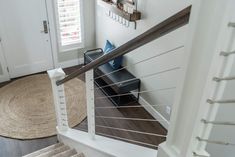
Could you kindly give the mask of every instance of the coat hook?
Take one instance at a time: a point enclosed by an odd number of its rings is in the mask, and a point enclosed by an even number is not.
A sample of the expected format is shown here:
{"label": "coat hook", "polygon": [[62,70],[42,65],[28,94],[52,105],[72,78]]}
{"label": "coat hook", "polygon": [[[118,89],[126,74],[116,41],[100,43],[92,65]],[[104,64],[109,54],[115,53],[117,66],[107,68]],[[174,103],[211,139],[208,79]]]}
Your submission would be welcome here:
{"label": "coat hook", "polygon": [[115,17],[116,22],[117,21],[119,20],[119,16],[117,14]]}
{"label": "coat hook", "polygon": [[119,16],[119,23],[122,24],[122,17]]}
{"label": "coat hook", "polygon": [[126,25],[126,22],[124,18],[122,21],[123,26],[124,25]]}
{"label": "coat hook", "polygon": [[126,21],[126,25],[124,25],[128,28],[130,24],[130,22],[126,20],[124,21]]}

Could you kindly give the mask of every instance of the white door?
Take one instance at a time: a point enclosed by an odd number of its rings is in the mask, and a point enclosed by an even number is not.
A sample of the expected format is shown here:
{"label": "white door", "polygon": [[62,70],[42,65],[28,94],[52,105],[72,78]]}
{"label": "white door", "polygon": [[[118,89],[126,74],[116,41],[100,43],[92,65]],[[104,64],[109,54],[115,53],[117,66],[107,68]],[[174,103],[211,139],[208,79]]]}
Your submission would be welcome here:
{"label": "white door", "polygon": [[1,37],[0,40],[0,82],[4,82],[9,80],[10,79],[8,74],[6,65],[5,60],[4,53],[3,55],[3,50],[1,42]]}
{"label": "white door", "polygon": [[47,20],[48,22],[47,15],[46,4],[45,0],[0,0],[0,24],[2,28],[1,36],[6,60],[9,70],[9,74],[11,78],[22,76],[47,70],[53,68],[52,50],[51,49],[49,30],[47,32],[48,25]]}

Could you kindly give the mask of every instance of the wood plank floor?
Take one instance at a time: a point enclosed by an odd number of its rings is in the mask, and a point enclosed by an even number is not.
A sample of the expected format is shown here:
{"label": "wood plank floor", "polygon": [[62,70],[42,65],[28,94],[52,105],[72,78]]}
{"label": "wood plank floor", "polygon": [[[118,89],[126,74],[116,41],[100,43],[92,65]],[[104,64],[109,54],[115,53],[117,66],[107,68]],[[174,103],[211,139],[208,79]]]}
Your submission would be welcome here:
{"label": "wood plank floor", "polygon": [[[18,140],[2,137],[0,137],[0,157],[19,157],[37,150],[48,146],[57,142],[56,136],[47,138],[31,140]],[[96,124],[102,126],[116,127],[124,129],[135,130],[142,132],[152,133],[157,134],[166,135],[167,131],[157,122],[136,121],[126,120],[120,120],[101,118],[96,118]],[[141,143],[132,143],[143,145],[142,142],[147,143],[153,145],[158,145],[164,141],[165,141],[165,138],[161,137],[130,132],[116,130],[99,127],[96,127],[97,134],[105,134],[113,137],[113,136],[136,141],[138,141]],[[116,117],[135,118],[150,119],[154,119],[142,106],[137,108],[132,108],[118,109],[114,108],[108,109],[96,109],[96,116],[107,116]],[[107,99],[96,99],[95,103],[97,107],[103,106],[107,106],[114,107],[112,103]],[[87,130],[87,120],[84,120],[82,123],[75,127],[74,129]],[[64,69],[67,75],[72,72],[76,69],[80,67],[80,66],[73,67]],[[95,90],[95,97],[105,96],[100,90]],[[8,82],[0,83],[0,88],[8,84],[17,79],[12,79],[14,80]],[[84,75],[79,77],[79,79],[84,80]],[[137,103],[133,103],[129,105],[140,105]],[[148,146],[152,148],[154,147]]]}

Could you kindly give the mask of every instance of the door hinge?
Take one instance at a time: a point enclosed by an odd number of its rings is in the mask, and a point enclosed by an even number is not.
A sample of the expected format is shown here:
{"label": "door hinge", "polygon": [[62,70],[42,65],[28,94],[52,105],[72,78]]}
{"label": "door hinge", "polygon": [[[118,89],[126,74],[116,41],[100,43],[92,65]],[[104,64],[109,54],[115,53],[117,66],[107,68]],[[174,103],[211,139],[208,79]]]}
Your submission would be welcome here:
{"label": "door hinge", "polygon": [[2,42],[2,38],[0,36],[0,42]]}
{"label": "door hinge", "polygon": [[9,68],[7,66],[7,71],[9,74]]}

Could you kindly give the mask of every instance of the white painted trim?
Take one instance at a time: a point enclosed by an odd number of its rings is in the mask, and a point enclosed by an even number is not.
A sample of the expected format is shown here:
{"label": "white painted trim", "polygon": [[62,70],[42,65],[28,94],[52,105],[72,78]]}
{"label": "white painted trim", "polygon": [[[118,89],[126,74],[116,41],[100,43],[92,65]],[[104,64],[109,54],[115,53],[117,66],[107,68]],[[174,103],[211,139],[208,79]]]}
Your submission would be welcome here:
{"label": "white painted trim", "polygon": [[87,108],[87,114],[88,128],[88,132],[92,139],[95,139],[95,125],[96,127],[95,122],[95,101],[94,90],[95,92],[94,87],[94,69],[90,70],[85,73],[86,91]]}
{"label": "white painted trim", "polygon": [[58,64],[59,64],[58,61],[58,52],[59,50],[58,51],[57,39],[56,35],[57,33],[55,27],[56,29],[56,25],[55,22],[56,22],[54,17],[55,17],[54,5],[52,4],[54,4],[54,0],[46,0],[47,14],[48,17],[50,34],[51,46],[53,56],[54,64],[54,68],[59,67]]}
{"label": "white painted trim", "polygon": [[9,80],[11,79],[9,77],[4,75],[0,75],[0,82],[10,81]]}
{"label": "white painted trim", "polygon": [[8,74],[7,68],[7,64],[5,59],[3,46],[2,46],[0,42],[0,63],[2,70],[3,74],[1,75],[0,76],[0,82],[3,82],[11,80],[10,79],[9,72]]}
{"label": "white painted trim", "polygon": [[56,85],[56,81],[63,79],[66,75],[62,68],[60,68],[56,69],[47,71],[49,77],[51,81],[53,95],[55,108],[56,112],[56,116],[58,128],[58,130],[63,131],[67,131],[69,127],[68,122],[67,110],[66,105],[65,95],[64,86],[63,84],[59,86]]}
{"label": "white painted trim", "polygon": [[166,119],[165,118],[162,114],[157,111],[153,106],[150,106],[152,105],[148,103],[144,98],[140,96],[139,101],[139,102],[145,109],[150,114],[157,120],[159,120],[159,122],[164,128],[168,130],[169,125],[169,121]]}
{"label": "white painted trim", "polygon": [[100,157],[156,157],[158,152],[157,150],[152,149],[125,142],[118,140],[113,139],[102,136],[96,135],[96,136],[95,140],[91,139],[88,133],[81,131],[73,129],[67,129],[69,130],[65,132],[61,132],[57,130],[58,131],[59,139],[64,143],[74,148],[79,152],[83,152],[86,157],[95,157],[93,156]]}
{"label": "white painted trim", "polygon": [[78,65],[84,64],[84,58],[79,58],[77,59],[71,60],[63,62],[58,63],[57,68],[59,67],[64,68],[66,68]]}

